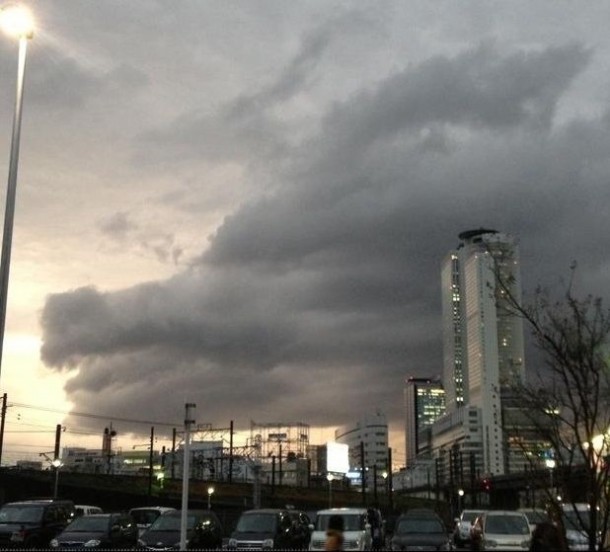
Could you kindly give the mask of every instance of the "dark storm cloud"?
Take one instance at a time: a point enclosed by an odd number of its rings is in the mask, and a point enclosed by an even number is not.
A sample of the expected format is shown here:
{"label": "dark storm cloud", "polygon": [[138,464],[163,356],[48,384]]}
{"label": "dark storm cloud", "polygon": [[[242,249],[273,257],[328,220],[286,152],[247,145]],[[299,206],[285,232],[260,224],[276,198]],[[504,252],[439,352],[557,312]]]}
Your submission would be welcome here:
{"label": "dark storm cloud", "polygon": [[[553,119],[562,97],[590,60],[590,52],[578,44],[503,54],[488,43],[452,57],[437,57],[396,73],[333,106],[320,120],[320,133],[300,146],[281,147],[291,164],[284,163],[276,193],[245,204],[222,223],[206,249],[189,270],[176,277],[115,292],[85,288],[50,296],[42,313],[44,363],[56,369],[80,369],[68,384],[69,397],[82,409],[128,414],[146,411],[157,420],[188,398],[205,404],[205,420],[224,425],[228,419],[290,419],[312,424],[340,424],[380,406],[399,425],[403,377],[441,373],[440,261],[457,243],[457,234],[466,229],[488,225],[521,238],[525,285],[564,273],[571,257],[581,254],[587,267],[602,251],[597,240],[609,234],[606,201],[610,128],[605,120],[580,120],[559,124]],[[198,140],[202,151],[213,147],[222,158],[259,155],[262,149],[247,147],[255,137],[242,130],[272,133],[267,143],[281,144],[282,125],[267,117],[267,112],[236,114],[236,105],[245,106],[244,97],[227,103],[218,120],[206,119],[215,132],[236,119],[241,120],[210,147],[211,132],[181,118],[163,137],[180,137],[178,147],[193,155],[187,139]],[[591,231],[597,247],[580,245]],[[323,56],[323,39],[311,50]],[[443,147],[429,147],[431,134]]]}

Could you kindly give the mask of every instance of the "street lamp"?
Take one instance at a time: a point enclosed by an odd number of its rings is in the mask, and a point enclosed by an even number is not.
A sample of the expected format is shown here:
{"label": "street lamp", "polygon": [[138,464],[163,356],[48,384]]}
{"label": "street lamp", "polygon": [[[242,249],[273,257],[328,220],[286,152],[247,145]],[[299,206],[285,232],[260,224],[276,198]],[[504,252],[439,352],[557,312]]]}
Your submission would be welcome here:
{"label": "street lamp", "polygon": [[0,9],[0,27],[9,34],[19,39],[18,74],[17,79],[15,107],[12,134],[5,212],[4,225],[0,263],[0,370],[2,363],[2,356],[6,319],[8,286],[10,267],[13,227],[19,154],[24,82],[27,45],[27,41],[33,37],[33,20],[29,11],[23,6],[10,5]]}
{"label": "street lamp", "polygon": [[334,479],[333,474],[329,473],[328,473],[326,477],[328,481],[329,485],[328,490],[329,488],[329,503],[328,507],[332,509],[332,480]]}
{"label": "street lamp", "polygon": [[53,497],[55,500],[58,496],[59,471],[63,464],[59,458],[55,458],[51,463],[53,467],[55,472],[55,476],[54,489]]}
{"label": "street lamp", "polygon": [[465,493],[463,489],[461,488],[459,489],[458,490],[458,515],[463,509],[463,498]]}
{"label": "street lamp", "polygon": [[550,496],[553,497],[553,488],[554,484],[553,477],[553,471],[556,466],[556,461],[552,458],[548,458],[545,460],[545,464],[549,471],[549,477],[550,481],[549,492]]}
{"label": "street lamp", "polygon": [[213,486],[209,486],[207,490],[208,498],[207,505],[209,511],[211,508],[211,497],[215,490]]}

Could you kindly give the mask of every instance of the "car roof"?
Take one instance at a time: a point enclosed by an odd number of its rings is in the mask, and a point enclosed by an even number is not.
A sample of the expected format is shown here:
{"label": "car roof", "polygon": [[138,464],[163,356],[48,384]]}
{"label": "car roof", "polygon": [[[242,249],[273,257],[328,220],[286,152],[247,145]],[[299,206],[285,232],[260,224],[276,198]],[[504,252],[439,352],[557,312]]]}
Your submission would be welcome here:
{"label": "car roof", "polygon": [[439,515],[435,511],[431,509],[421,508],[415,508],[408,510],[399,516],[400,518],[411,517],[428,517],[439,518]]}
{"label": "car roof", "polygon": [[142,507],[136,507],[132,508],[129,510],[130,512],[135,511],[157,511],[161,512],[170,511],[175,511],[176,509],[172,507],[158,506],[144,506]]}
{"label": "car roof", "polygon": [[14,502],[5,503],[3,506],[17,505],[22,506],[36,506],[53,504],[68,505],[73,506],[73,502],[68,500],[39,499],[32,499],[34,500],[12,501]]}
{"label": "car roof", "polygon": [[287,513],[289,512],[289,510],[281,508],[263,508],[259,509],[254,509],[243,512],[245,514],[266,513],[268,514]]}
{"label": "car roof", "polygon": [[319,515],[338,514],[346,514],[350,515],[363,514],[367,514],[367,508],[353,508],[344,507],[340,508],[335,508],[320,510],[316,513]]}

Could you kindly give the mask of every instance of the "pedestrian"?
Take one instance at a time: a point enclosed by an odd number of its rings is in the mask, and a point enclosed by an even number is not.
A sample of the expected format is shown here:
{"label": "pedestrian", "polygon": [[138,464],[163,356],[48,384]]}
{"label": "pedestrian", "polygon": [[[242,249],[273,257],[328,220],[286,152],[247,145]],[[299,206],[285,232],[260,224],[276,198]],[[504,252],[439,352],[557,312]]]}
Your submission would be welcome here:
{"label": "pedestrian", "polygon": [[568,549],[566,542],[559,528],[552,522],[545,521],[537,524],[532,534],[531,542],[529,550],[534,552],[541,551],[567,551]]}
{"label": "pedestrian", "polygon": [[341,515],[334,514],[330,516],[326,532],[325,551],[339,551],[343,550],[343,541],[344,521]]}

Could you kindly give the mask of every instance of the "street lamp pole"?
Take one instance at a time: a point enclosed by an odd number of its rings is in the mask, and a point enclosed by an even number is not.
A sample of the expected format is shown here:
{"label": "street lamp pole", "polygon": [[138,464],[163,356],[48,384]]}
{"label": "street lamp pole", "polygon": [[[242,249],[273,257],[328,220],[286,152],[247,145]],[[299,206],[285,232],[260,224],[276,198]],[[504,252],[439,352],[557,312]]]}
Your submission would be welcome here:
{"label": "street lamp pole", "polygon": [[17,36],[19,40],[18,73],[17,78],[15,107],[14,114],[7,189],[2,247],[0,262],[0,371],[2,364],[2,357],[5,329],[7,306],[8,284],[9,278],[16,193],[20,141],[24,84],[27,46],[27,41],[33,37],[33,25],[28,12],[24,8],[16,7],[8,7],[0,9],[2,24],[6,31]]}
{"label": "street lamp pole", "polygon": [[209,511],[211,508],[211,497],[215,490],[213,486],[209,486],[207,490],[208,496],[207,507]]}
{"label": "street lamp pole", "polygon": [[332,488],[333,474],[329,473],[326,475],[328,481],[329,487],[328,486],[329,491],[328,498],[328,505],[329,509],[332,508]]}
{"label": "street lamp pole", "polygon": [[55,471],[54,489],[53,498],[57,499],[58,495],[59,473],[60,469],[63,465],[60,459],[57,458],[52,461],[52,465]]}

